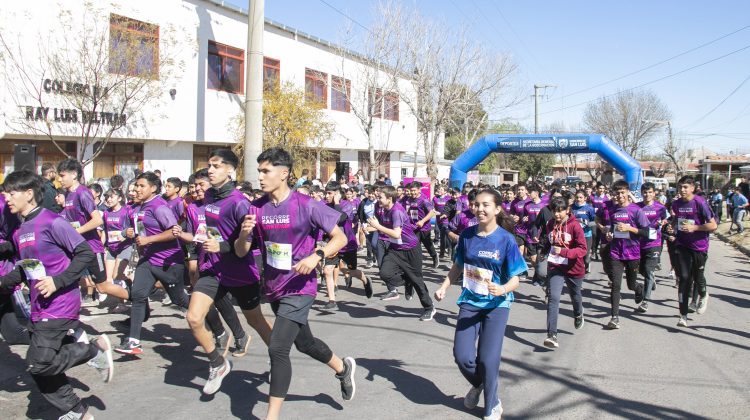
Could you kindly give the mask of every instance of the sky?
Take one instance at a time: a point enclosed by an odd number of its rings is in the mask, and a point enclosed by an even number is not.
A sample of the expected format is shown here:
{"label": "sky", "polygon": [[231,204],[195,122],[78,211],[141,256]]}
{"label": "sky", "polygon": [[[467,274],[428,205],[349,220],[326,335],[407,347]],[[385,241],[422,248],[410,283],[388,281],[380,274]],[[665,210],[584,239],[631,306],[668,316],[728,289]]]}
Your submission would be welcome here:
{"label": "sky", "polygon": [[[511,109],[489,115],[494,120],[510,119],[532,129],[534,124],[533,84],[554,86],[540,91],[540,127],[563,124],[569,129],[581,127],[582,114],[590,101],[628,89],[651,89],[672,113],[672,125],[676,136],[683,139],[690,148],[705,148],[720,153],[750,153],[750,2],[739,0],[661,0],[595,1],[572,0],[516,1],[484,0],[403,0],[404,5],[417,8],[421,14],[441,25],[467,27],[474,40],[495,53],[509,54],[520,67],[512,82],[524,93],[519,104]],[[265,0],[265,16],[273,20],[334,43],[346,43],[346,29],[361,33],[371,26],[378,0]],[[247,8],[247,0],[229,0],[228,2]]]}

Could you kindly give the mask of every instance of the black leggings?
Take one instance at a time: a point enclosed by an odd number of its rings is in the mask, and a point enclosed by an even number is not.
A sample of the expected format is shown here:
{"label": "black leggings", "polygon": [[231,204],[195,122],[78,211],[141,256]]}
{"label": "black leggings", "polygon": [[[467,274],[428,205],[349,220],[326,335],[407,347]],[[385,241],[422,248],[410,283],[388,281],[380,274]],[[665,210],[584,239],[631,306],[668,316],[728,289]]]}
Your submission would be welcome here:
{"label": "black leggings", "polygon": [[277,316],[274,323],[268,349],[271,362],[271,372],[270,397],[285,398],[291,381],[292,369],[289,353],[293,342],[298,351],[305,354],[322,363],[329,363],[334,354],[323,341],[313,336],[308,324],[303,324],[281,317]]}
{"label": "black leggings", "polygon": [[167,268],[157,267],[146,261],[140,261],[137,266],[134,275],[134,279],[131,294],[132,307],[131,311],[130,332],[129,337],[134,339],[139,340],[143,321],[144,321],[148,307],[148,297],[151,293],[157,280],[162,283],[164,289],[174,304],[179,307],[184,309],[188,309],[188,297],[184,287],[183,278],[184,265],[180,264],[175,264]]}
{"label": "black leggings", "polygon": [[702,298],[706,296],[706,279],[704,273],[705,265],[707,258],[707,253],[698,251],[683,247],[676,247],[676,259],[679,267],[676,271],[679,281],[678,291],[679,309],[681,315],[688,315],[689,300],[691,297],[695,303],[699,294]]}
{"label": "black leggings", "polygon": [[618,316],[621,297],[621,288],[623,271],[625,275],[628,288],[638,294],[643,294],[643,285],[637,282],[640,265],[640,260],[623,260],[611,259],[611,278],[612,282],[611,293],[611,316]]}

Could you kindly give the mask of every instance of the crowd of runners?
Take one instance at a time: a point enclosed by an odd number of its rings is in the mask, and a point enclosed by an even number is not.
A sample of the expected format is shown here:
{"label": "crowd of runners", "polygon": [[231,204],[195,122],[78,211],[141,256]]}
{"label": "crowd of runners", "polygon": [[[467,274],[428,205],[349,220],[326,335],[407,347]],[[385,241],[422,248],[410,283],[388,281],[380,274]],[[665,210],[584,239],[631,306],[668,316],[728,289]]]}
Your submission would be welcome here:
{"label": "crowd of runners", "polygon": [[[181,312],[207,359],[208,371],[203,393],[216,394],[233,367],[229,356],[242,357],[250,348],[250,337],[239,318],[235,306],[266,345],[271,366],[267,419],[278,419],[292,379],[291,346],[330,368],[346,401],[355,398],[356,358],[339,356],[311,330],[308,317],[319,293],[324,297],[320,310],[336,311],[339,277],[347,287],[362,287],[367,299],[411,301],[415,293],[423,310],[418,320],[430,322],[452,283],[461,288],[453,351],[458,370],[471,385],[463,404],[473,410],[484,393],[484,419],[500,419],[503,409],[498,393],[498,375],[504,334],[516,288],[524,281],[543,288],[547,306],[545,347],[559,347],[557,328],[561,293],[566,286],[573,305],[575,330],[585,325],[582,293],[592,260],[600,260],[609,281],[611,312],[607,329],[620,329],[620,298],[634,298],[638,312],[647,313],[665,243],[679,302],[677,326],[687,327],[689,313],[704,314],[709,301],[704,273],[709,235],[717,226],[712,207],[696,190],[696,183],[689,175],[679,180],[676,196],[668,198],[651,183],[642,184],[638,201],[624,180],[605,185],[548,186],[543,183],[521,183],[511,188],[466,184],[459,190],[438,183],[431,197],[425,195],[420,181],[395,187],[382,180],[366,186],[333,181],[322,187],[306,180],[290,183],[294,167],[290,154],[277,147],[259,154],[259,186],[234,182],[238,159],[228,148],[212,151],[207,166],[183,180],[145,171],[127,184],[119,175],[112,178],[105,192],[99,184],[82,185],[83,167],[73,159],[42,167],[42,176],[23,170],[6,176],[0,201],[0,331],[8,344],[28,345],[27,369],[44,397],[68,419],[94,418],[69,384],[65,371],[84,362],[99,372],[106,383],[112,380],[115,367],[113,352],[148,357],[141,340],[141,330],[150,317],[153,294],[166,293],[165,301]],[[78,321],[81,309],[100,305],[113,313],[130,314],[124,325],[128,331],[115,346],[105,334],[89,338]],[[424,281],[423,270],[440,270],[441,262],[450,268],[444,281],[432,292]],[[269,320],[260,309],[267,303],[275,316]],[[622,293],[623,277],[632,295]],[[377,266],[377,278],[364,271]]]}

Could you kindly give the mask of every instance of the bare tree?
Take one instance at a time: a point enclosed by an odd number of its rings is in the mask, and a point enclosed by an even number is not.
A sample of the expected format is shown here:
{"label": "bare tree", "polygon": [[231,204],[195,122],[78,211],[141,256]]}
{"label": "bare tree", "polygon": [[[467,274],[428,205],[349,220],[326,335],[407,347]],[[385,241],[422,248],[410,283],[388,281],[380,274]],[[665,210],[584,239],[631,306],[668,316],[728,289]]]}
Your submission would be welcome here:
{"label": "bare tree", "polygon": [[[416,118],[421,145],[424,151],[428,177],[437,178],[437,159],[442,139],[452,116],[463,111],[474,112],[471,97],[481,98],[485,109],[502,108],[504,102],[508,107],[517,100],[510,86],[511,80],[517,67],[507,55],[493,53],[473,42],[464,27],[454,30],[426,19],[413,9],[407,10],[394,3],[385,3],[379,8],[372,31],[391,34],[386,62],[411,78],[411,83],[396,83],[400,100]],[[468,128],[463,131],[476,137],[476,128]]]}
{"label": "bare tree", "polygon": [[[10,71],[6,72],[6,87],[21,112],[8,118],[9,127],[20,133],[45,136],[64,154],[69,155],[57,141],[62,137],[80,138],[81,146],[75,157],[85,166],[98,157],[111,137],[123,136],[139,129],[147,131],[147,121],[160,117],[158,109],[167,93],[166,89],[185,65],[175,59],[176,53],[175,29],[136,20],[114,14],[87,1],[80,16],[74,16],[70,10],[62,10],[53,36],[37,34],[34,56],[23,47],[28,35],[0,30],[0,44],[3,60]],[[150,108],[147,116],[141,113],[146,106]]]}
{"label": "bare tree", "polygon": [[668,160],[669,165],[676,175],[678,179],[685,174],[688,164],[693,162],[695,158],[692,152],[692,149],[688,149],[687,145],[683,139],[676,138],[674,135],[670,124],[668,127],[668,133],[667,137],[662,145],[663,155]]}
{"label": "bare tree", "polygon": [[620,92],[611,96],[605,96],[593,103],[589,104],[584,114],[583,121],[587,129],[592,132],[605,134],[628,153],[635,157],[648,148],[652,136],[657,132],[660,125],[659,121],[672,119],[670,111],[652,91],[636,91],[630,90]]}
{"label": "bare tree", "polygon": [[602,175],[604,171],[601,158],[595,154],[587,154],[584,160],[584,167],[587,173],[594,182],[598,181]]}

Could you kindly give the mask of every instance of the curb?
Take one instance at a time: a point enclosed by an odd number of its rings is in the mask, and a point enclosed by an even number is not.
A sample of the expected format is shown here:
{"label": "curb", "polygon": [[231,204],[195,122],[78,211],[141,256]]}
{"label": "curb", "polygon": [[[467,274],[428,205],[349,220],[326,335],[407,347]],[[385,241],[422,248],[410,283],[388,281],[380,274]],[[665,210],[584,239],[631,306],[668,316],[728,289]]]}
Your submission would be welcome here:
{"label": "curb", "polygon": [[731,236],[727,235],[724,233],[714,232],[714,234],[717,238],[730,245],[734,247],[747,256],[750,256],[750,248],[740,244],[734,243],[730,240]]}

